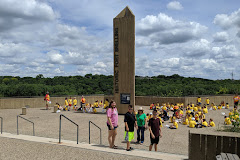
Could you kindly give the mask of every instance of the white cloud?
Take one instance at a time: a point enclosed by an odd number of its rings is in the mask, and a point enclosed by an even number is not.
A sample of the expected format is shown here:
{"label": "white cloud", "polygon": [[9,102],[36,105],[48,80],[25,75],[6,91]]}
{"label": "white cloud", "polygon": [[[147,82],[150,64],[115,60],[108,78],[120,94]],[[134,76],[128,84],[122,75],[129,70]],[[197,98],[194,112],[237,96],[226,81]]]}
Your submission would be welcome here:
{"label": "white cloud", "polygon": [[33,22],[38,23],[44,21],[53,21],[57,16],[57,15],[50,6],[45,3],[42,3],[38,1],[34,0],[20,0],[22,1],[14,0],[3,0],[1,1],[0,2],[0,32],[6,30],[26,25],[31,25],[32,23]]}
{"label": "white cloud", "polygon": [[214,42],[224,42],[228,41],[229,37],[228,33],[226,32],[217,32],[217,33],[213,35]]}
{"label": "white cloud", "polygon": [[171,10],[182,10],[183,8],[183,7],[180,2],[176,1],[171,1],[173,2],[170,2],[167,4],[167,8]]}
{"label": "white cloud", "polygon": [[213,23],[220,26],[221,27],[226,30],[231,28],[234,27],[240,28],[240,9],[237,9],[239,10],[233,12],[229,15],[225,14],[219,14],[215,16]]}
{"label": "white cloud", "polygon": [[138,46],[142,45],[146,45],[151,44],[157,42],[160,44],[184,43],[194,39],[198,39],[199,38],[207,31],[207,27],[200,24],[196,22],[187,22],[176,20],[175,20],[171,17],[163,13],[161,13],[156,16],[151,15],[141,19],[137,24],[137,39],[136,41]]}

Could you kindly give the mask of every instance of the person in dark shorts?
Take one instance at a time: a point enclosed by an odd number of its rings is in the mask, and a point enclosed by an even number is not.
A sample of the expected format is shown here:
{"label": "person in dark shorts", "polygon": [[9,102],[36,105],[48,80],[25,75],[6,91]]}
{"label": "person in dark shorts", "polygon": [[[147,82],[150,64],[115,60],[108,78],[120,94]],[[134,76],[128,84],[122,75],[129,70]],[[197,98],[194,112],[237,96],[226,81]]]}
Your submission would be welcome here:
{"label": "person in dark shorts", "polygon": [[159,142],[159,138],[163,137],[162,136],[161,129],[160,124],[161,126],[160,120],[161,119],[157,118],[157,110],[154,110],[153,113],[153,117],[150,119],[148,124],[150,133],[150,141],[151,143],[149,147],[149,151],[153,150],[152,149],[153,143],[154,145],[155,151],[157,151],[157,145]]}
{"label": "person in dark shorts", "polygon": [[135,116],[133,112],[133,106],[131,105],[128,106],[128,111],[125,115],[124,117],[125,129],[125,133],[124,138],[127,142],[127,149],[125,150],[129,151],[133,149],[130,147],[130,143],[134,138],[134,125],[138,131],[138,129],[137,122]]}

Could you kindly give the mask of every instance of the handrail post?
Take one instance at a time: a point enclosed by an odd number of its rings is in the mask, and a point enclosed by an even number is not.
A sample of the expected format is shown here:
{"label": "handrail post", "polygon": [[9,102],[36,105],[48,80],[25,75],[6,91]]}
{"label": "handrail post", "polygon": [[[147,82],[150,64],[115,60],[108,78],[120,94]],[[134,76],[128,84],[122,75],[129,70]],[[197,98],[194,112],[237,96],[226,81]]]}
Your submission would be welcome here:
{"label": "handrail post", "polygon": [[21,115],[17,115],[17,135],[19,135],[19,131],[18,122],[18,117],[19,117],[33,124],[33,136],[35,136],[35,133],[34,122],[31,121],[25,118],[20,116]]}
{"label": "handrail post", "polygon": [[79,131],[79,126],[77,124],[77,145],[78,143]]}
{"label": "handrail post", "polygon": [[35,134],[34,123],[33,124],[33,136],[35,136]]}
{"label": "handrail post", "polygon": [[91,136],[90,131],[90,127],[91,125],[90,126],[91,123],[100,130],[100,145],[102,145],[102,135],[101,128],[91,121],[89,121],[89,145],[90,143],[90,138]]}
{"label": "handrail post", "polygon": [[3,118],[1,117],[0,116],[1,120],[1,134],[2,134],[3,122]]}
{"label": "handrail post", "polygon": [[72,123],[77,126],[77,145],[78,143],[79,129],[79,128],[78,124],[77,124],[67,117],[62,114],[60,114],[60,118],[59,127],[59,143],[61,143],[61,118],[62,116]]}
{"label": "handrail post", "polygon": [[60,114],[60,118],[59,131],[59,143],[61,143],[61,116]]}
{"label": "handrail post", "polygon": [[90,122],[92,121],[89,121],[89,145],[90,143]]}
{"label": "handrail post", "polygon": [[19,135],[18,124],[18,115],[17,118],[17,135]]}
{"label": "handrail post", "polygon": [[102,145],[102,133],[100,128],[100,145]]}

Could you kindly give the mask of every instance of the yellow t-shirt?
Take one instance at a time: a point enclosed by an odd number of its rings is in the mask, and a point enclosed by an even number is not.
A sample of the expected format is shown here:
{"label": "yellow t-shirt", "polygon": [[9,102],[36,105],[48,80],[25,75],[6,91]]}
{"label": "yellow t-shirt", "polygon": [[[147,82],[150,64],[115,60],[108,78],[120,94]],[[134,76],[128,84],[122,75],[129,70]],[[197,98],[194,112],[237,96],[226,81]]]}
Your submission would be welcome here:
{"label": "yellow t-shirt", "polygon": [[195,116],[195,120],[199,120],[199,115],[197,113]]}
{"label": "yellow t-shirt", "polygon": [[229,105],[226,105],[226,108],[229,109]]}
{"label": "yellow t-shirt", "polygon": [[167,107],[165,106],[162,107],[163,110],[167,110]]}
{"label": "yellow t-shirt", "polygon": [[176,128],[177,130],[178,128],[178,123],[177,122],[173,122],[173,124]]}
{"label": "yellow t-shirt", "polygon": [[199,108],[195,107],[193,109],[195,112],[199,110],[197,109]]}
{"label": "yellow t-shirt", "polygon": [[73,103],[74,106],[77,105],[77,99],[75,99],[74,98]]}
{"label": "yellow t-shirt", "polygon": [[210,104],[210,99],[206,99],[206,103],[209,104]]}
{"label": "yellow t-shirt", "polygon": [[68,106],[68,102],[69,101],[65,100],[65,106]]}
{"label": "yellow t-shirt", "polygon": [[109,102],[107,101],[105,101],[104,105],[104,109],[109,106]]}
{"label": "yellow t-shirt", "polygon": [[211,120],[210,125],[211,127],[215,127],[215,123],[212,121]]}
{"label": "yellow t-shirt", "polygon": [[189,110],[186,112],[190,114],[192,112]]}
{"label": "yellow t-shirt", "polygon": [[201,98],[197,98],[197,102],[201,102]]}
{"label": "yellow t-shirt", "polygon": [[98,107],[98,102],[95,102],[93,106],[96,107]]}
{"label": "yellow t-shirt", "polygon": [[95,107],[93,109],[93,113],[97,113],[97,111]]}
{"label": "yellow t-shirt", "polygon": [[225,124],[230,125],[231,123],[231,122],[230,118],[226,117],[228,118],[225,118]]}
{"label": "yellow t-shirt", "polygon": [[188,125],[189,123],[188,124],[188,120],[187,117],[183,123],[183,125]]}
{"label": "yellow t-shirt", "polygon": [[200,111],[198,111],[198,115],[201,115],[203,113]]}
{"label": "yellow t-shirt", "polygon": [[171,124],[172,123],[174,122],[172,121],[176,119],[176,117],[170,117]]}
{"label": "yellow t-shirt", "polygon": [[205,121],[206,122],[202,122],[203,127],[207,127],[208,125],[209,124]]}
{"label": "yellow t-shirt", "polygon": [[213,106],[213,110],[217,110],[217,107],[215,106]]}
{"label": "yellow t-shirt", "polygon": [[68,103],[71,104],[72,104],[72,99],[68,99]]}
{"label": "yellow t-shirt", "polygon": [[235,115],[234,119],[236,120],[240,117],[238,115]]}
{"label": "yellow t-shirt", "polygon": [[191,128],[195,128],[196,122],[196,121],[191,120],[189,123],[189,127]]}
{"label": "yellow t-shirt", "polygon": [[204,108],[203,111],[203,113],[206,113],[204,114],[208,113],[208,109],[206,108]]}
{"label": "yellow t-shirt", "polygon": [[218,106],[219,111],[221,108],[222,110],[222,106]]}
{"label": "yellow t-shirt", "polygon": [[179,114],[183,115],[183,111],[181,109],[179,113]]}
{"label": "yellow t-shirt", "polygon": [[205,114],[204,115],[203,113],[202,118],[205,119]]}
{"label": "yellow t-shirt", "polygon": [[189,116],[188,119],[190,122],[192,120],[192,116]]}

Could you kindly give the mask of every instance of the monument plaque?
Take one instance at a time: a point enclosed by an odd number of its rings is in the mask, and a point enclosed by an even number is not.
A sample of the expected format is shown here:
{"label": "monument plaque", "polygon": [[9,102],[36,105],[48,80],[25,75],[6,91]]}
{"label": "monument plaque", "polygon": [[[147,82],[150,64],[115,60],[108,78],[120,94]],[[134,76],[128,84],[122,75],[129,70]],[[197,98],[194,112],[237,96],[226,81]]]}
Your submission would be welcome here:
{"label": "monument plaque", "polygon": [[116,103],[118,108],[118,112],[121,114],[125,114],[128,110],[128,105],[130,104],[134,106],[135,106],[135,17],[131,10],[127,7],[121,11],[113,20],[113,26],[114,26],[113,30],[114,52],[114,99]]}

